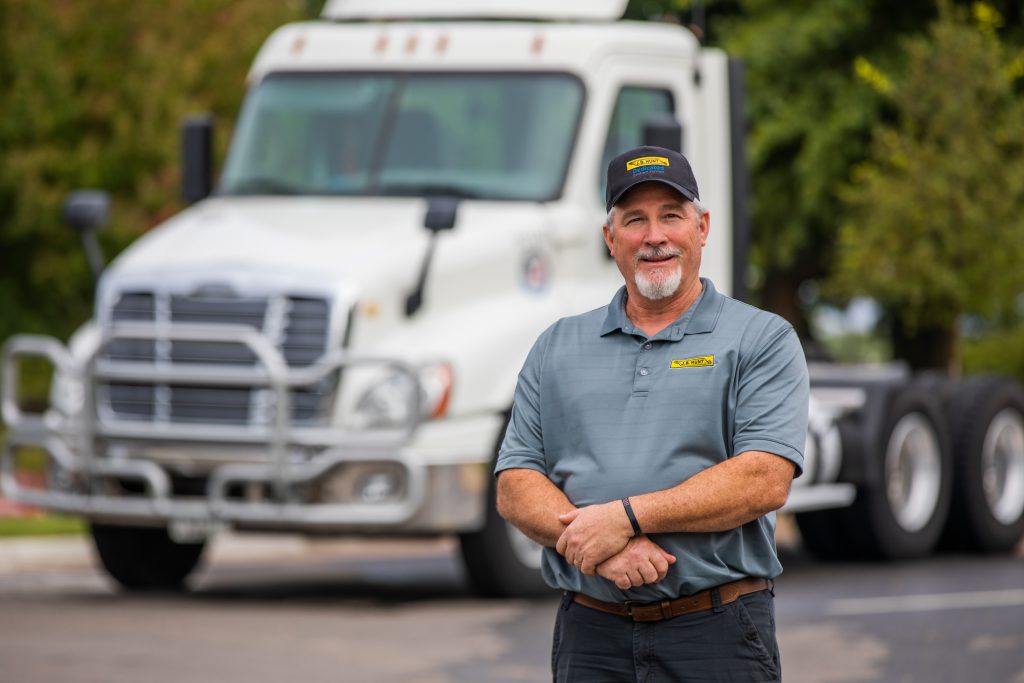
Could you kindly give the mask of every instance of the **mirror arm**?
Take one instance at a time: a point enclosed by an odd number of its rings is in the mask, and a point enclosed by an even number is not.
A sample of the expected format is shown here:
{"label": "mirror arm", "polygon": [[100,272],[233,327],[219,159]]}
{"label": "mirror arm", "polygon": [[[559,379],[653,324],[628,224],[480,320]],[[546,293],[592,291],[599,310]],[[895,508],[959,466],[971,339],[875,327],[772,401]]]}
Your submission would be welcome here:
{"label": "mirror arm", "polygon": [[405,303],[405,313],[407,317],[411,317],[422,307],[426,282],[432,262],[438,235],[441,231],[454,229],[458,206],[458,199],[451,197],[430,197],[428,201],[428,205],[424,220],[424,227],[430,231],[430,237],[415,288],[407,297]]}

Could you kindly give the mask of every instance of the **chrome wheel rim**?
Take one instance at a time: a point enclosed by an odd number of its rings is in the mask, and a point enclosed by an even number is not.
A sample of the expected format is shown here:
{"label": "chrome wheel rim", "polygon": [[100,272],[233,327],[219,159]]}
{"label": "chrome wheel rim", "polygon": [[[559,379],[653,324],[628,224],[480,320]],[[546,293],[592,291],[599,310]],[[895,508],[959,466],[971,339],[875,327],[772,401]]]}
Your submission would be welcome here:
{"label": "chrome wheel rim", "polygon": [[989,424],[982,449],[981,466],[981,479],[985,500],[992,515],[999,523],[1009,526],[1017,522],[1024,511],[1024,418],[1015,409],[1007,408],[998,413]]}
{"label": "chrome wheel rim", "polygon": [[938,504],[942,484],[941,455],[938,438],[929,420],[920,413],[911,413],[901,418],[894,427],[888,443],[886,455],[886,492],[890,508],[898,525],[907,532],[917,532],[924,528],[932,519]]}

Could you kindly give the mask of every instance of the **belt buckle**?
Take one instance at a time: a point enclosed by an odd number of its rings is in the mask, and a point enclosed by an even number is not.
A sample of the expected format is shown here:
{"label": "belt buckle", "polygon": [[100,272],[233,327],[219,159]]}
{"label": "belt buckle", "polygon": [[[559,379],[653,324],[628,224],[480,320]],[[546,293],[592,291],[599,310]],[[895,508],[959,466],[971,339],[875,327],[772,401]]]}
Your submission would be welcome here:
{"label": "belt buckle", "polygon": [[636,606],[643,605],[644,603],[640,601],[632,600],[627,600],[623,602],[623,606],[625,610],[627,616],[635,619],[633,613],[633,608]]}

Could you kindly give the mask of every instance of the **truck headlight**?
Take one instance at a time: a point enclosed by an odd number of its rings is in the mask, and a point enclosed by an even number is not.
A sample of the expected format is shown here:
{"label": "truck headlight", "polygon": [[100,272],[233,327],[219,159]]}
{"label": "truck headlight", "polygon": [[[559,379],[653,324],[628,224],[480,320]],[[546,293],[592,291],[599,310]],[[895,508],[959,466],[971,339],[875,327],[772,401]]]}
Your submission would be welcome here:
{"label": "truck headlight", "polygon": [[85,401],[85,388],[81,380],[55,370],[50,389],[50,404],[53,409],[65,416],[70,416],[78,414],[83,410]]}
{"label": "truck headlight", "polygon": [[[402,427],[412,421],[409,412],[414,404],[411,393],[415,390],[415,384],[408,374],[397,372],[384,378],[364,393],[356,403],[354,419],[355,427],[359,429],[382,429]],[[453,381],[453,371],[447,363],[437,363],[424,366],[418,373],[419,381],[421,419],[425,420],[441,418],[447,412]]]}

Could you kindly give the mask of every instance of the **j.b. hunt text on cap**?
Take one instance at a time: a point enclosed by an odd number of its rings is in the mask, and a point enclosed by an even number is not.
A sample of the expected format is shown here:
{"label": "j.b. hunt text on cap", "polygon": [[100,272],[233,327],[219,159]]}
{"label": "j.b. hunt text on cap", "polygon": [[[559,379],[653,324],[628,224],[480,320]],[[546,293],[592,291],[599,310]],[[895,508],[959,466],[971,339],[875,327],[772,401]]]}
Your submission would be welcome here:
{"label": "j.b. hunt text on cap", "polygon": [[627,161],[626,169],[635,173],[651,170],[663,170],[671,164],[666,157],[641,157]]}
{"label": "j.b. hunt text on cap", "polygon": [[641,146],[622,153],[610,161],[607,170],[606,207],[608,211],[632,188],[644,182],[657,182],[671,187],[685,199],[691,201],[699,198],[697,184],[689,163],[679,152],[667,148],[648,146]]}

